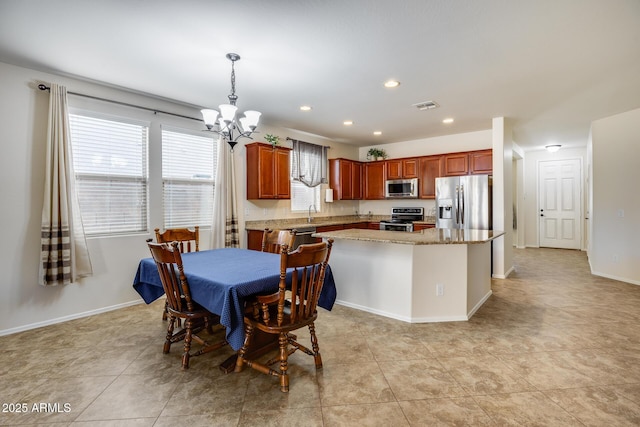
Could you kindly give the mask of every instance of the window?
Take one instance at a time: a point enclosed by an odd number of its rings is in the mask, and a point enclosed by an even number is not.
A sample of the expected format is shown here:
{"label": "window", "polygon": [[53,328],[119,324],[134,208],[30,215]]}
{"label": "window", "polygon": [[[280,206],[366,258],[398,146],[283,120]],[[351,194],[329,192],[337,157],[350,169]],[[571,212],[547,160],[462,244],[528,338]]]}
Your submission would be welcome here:
{"label": "window", "polygon": [[147,231],[147,160],[148,126],[134,123],[109,120],[81,115],[69,114],[74,167],[76,175],[76,187],[82,219],[86,235],[115,234]]}
{"label": "window", "polygon": [[176,227],[209,226],[212,224],[214,184],[217,162],[217,152],[213,138],[194,135],[183,132],[163,129],[162,134],[162,164],[164,228]]}
{"label": "window", "polygon": [[303,211],[307,212],[311,205],[315,205],[315,211],[319,213],[321,209],[320,198],[321,192],[320,190],[321,186],[309,187],[302,183],[302,182],[291,180],[291,211]]}

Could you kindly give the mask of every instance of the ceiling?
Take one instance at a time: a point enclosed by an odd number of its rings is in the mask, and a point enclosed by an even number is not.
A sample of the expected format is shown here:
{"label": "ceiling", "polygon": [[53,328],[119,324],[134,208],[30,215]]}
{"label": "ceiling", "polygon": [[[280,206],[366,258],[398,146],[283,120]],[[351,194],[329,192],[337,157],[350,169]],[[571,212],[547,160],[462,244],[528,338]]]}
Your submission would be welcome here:
{"label": "ceiling", "polygon": [[[489,129],[495,116],[510,118],[515,142],[527,151],[553,142],[568,146],[585,146],[592,120],[640,107],[640,0],[270,0],[217,1],[197,0],[101,0],[0,0],[0,61],[47,72],[99,82],[200,107],[217,108],[229,95],[231,63],[224,56],[233,51],[242,57],[235,67],[239,111],[253,109],[263,112],[262,121],[270,126],[296,129],[337,141],[362,146]],[[420,112],[413,104],[434,100],[440,107]],[[391,77],[402,82],[397,89],[386,89],[382,84]],[[313,106],[310,112],[299,111],[301,105]],[[455,118],[453,124],[442,124],[445,117]],[[348,127],[342,124],[347,118],[355,123]]]}

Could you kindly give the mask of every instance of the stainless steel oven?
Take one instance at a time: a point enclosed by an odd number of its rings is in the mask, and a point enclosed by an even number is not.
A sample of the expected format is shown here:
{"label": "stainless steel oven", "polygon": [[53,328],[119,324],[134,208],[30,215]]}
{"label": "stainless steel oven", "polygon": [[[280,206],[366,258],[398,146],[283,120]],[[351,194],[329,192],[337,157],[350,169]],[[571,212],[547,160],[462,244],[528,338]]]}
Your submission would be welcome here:
{"label": "stainless steel oven", "polygon": [[424,208],[420,207],[397,207],[392,209],[391,218],[388,220],[384,220],[380,221],[380,230],[385,230],[409,232],[413,232],[413,221],[424,221]]}

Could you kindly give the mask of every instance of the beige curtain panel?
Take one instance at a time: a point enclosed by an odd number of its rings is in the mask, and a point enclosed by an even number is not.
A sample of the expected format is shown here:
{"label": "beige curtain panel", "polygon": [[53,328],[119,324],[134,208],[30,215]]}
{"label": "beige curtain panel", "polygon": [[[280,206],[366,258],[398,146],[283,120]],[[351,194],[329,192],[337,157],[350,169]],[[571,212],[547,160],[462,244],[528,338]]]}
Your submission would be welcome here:
{"label": "beige curtain panel", "polygon": [[211,244],[212,248],[232,247],[239,247],[238,216],[235,175],[234,156],[234,151],[230,150],[226,142],[223,138],[219,138],[218,143],[218,161],[216,177],[214,188],[213,222],[211,232],[212,239]]}
{"label": "beige curtain panel", "polygon": [[45,286],[66,284],[74,282],[78,279],[92,274],[92,267],[80,216],[79,207],[75,190],[75,176],[73,171],[66,88],[55,84],[51,84],[49,108],[44,198],[41,233],[41,260],[39,270],[39,283]]}

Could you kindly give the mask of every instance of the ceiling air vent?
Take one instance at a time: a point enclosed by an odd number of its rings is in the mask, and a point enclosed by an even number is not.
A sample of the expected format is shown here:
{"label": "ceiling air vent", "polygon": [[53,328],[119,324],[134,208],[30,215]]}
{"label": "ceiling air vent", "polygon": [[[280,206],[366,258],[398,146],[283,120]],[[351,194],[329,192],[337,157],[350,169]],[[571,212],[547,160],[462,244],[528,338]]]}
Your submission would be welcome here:
{"label": "ceiling air vent", "polygon": [[436,102],[432,101],[424,101],[426,102],[422,102],[412,105],[414,106],[420,110],[426,110],[433,109],[439,107],[439,106]]}

